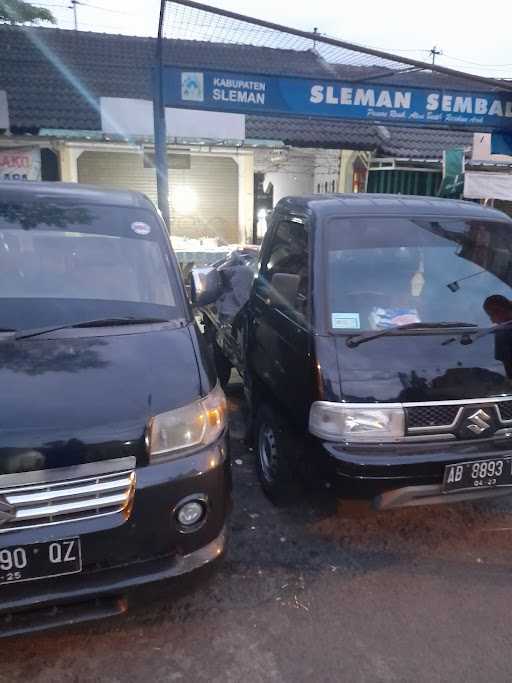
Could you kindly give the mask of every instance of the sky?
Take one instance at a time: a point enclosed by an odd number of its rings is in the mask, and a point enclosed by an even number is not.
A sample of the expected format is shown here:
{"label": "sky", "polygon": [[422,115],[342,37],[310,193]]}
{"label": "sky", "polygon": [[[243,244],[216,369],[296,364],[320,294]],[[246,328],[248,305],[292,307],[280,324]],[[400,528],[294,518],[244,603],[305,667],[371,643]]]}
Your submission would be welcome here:
{"label": "sky", "polygon": [[[324,0],[306,3],[294,0],[215,0],[214,5],[240,13],[306,30],[317,28],[320,32],[347,41],[382,49],[401,56],[430,62],[429,50],[435,46],[443,52],[436,63],[463,71],[493,77],[512,78],[512,47],[509,28],[512,24],[512,4],[507,0],[453,0],[432,0],[422,3],[411,0],[394,0],[386,3],[381,0],[369,0],[346,3]],[[81,0],[77,7],[78,26],[80,30],[156,36],[160,0]],[[73,29],[74,23],[70,0],[32,0],[32,4],[42,5],[54,12],[60,28]]]}

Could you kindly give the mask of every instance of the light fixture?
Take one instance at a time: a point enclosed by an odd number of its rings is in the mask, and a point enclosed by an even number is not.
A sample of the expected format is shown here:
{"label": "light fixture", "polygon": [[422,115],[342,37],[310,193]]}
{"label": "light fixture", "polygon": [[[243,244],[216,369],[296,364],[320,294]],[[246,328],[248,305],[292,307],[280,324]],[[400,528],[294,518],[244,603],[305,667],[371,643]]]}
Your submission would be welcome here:
{"label": "light fixture", "polygon": [[174,201],[170,200],[174,207],[176,213],[183,215],[188,215],[194,212],[198,206],[198,197],[196,192],[188,186],[177,186],[173,192],[173,197]]}

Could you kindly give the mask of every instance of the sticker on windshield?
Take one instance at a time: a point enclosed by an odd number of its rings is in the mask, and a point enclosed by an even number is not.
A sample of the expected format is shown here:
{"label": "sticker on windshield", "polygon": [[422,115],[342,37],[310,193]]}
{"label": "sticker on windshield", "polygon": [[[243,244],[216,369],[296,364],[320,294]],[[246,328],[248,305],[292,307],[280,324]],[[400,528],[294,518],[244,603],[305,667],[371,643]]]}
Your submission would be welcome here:
{"label": "sticker on windshield", "polygon": [[332,313],[332,329],[360,329],[360,317],[358,313]]}
{"label": "sticker on windshield", "polygon": [[370,314],[370,323],[373,330],[385,329],[399,325],[403,325],[412,324],[420,322],[418,311],[412,308],[381,308],[375,307]]}
{"label": "sticker on windshield", "polygon": [[143,222],[134,222],[131,224],[131,228],[136,234],[145,236],[151,233],[151,227],[147,224]]}

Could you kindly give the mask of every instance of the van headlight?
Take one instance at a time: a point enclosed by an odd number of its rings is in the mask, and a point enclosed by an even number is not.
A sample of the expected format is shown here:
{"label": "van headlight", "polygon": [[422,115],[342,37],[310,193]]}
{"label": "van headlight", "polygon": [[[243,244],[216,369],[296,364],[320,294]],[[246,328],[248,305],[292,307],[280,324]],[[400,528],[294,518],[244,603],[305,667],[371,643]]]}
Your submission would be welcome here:
{"label": "van headlight", "polygon": [[309,432],[322,439],[332,441],[363,442],[377,442],[396,441],[403,438],[405,433],[405,416],[402,406],[395,404],[378,404],[374,405],[364,404],[342,404],[320,401],[313,403],[310,411]]}
{"label": "van headlight", "polygon": [[204,398],[182,407],[157,415],[150,420],[148,430],[148,449],[151,462],[180,456],[190,450],[194,450],[212,443],[218,439],[226,427],[226,398],[218,383],[214,390]]}

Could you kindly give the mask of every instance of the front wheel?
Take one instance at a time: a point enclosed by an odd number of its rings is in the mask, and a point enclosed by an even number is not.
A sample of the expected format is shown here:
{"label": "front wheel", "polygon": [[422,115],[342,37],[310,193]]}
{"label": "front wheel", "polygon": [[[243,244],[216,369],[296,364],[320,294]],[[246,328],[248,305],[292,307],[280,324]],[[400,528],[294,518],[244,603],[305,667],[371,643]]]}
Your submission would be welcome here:
{"label": "front wheel", "polygon": [[274,504],[279,505],[289,503],[298,497],[300,490],[299,482],[296,471],[296,465],[297,451],[293,444],[293,438],[286,424],[281,420],[277,416],[269,406],[264,405],[260,408],[256,420],[256,468],[259,480],[266,495]]}

